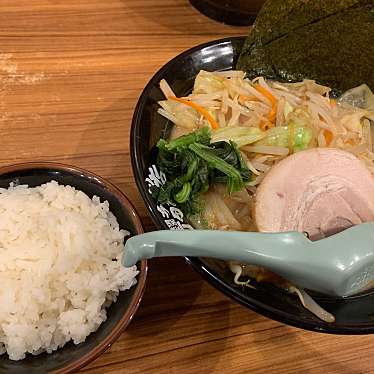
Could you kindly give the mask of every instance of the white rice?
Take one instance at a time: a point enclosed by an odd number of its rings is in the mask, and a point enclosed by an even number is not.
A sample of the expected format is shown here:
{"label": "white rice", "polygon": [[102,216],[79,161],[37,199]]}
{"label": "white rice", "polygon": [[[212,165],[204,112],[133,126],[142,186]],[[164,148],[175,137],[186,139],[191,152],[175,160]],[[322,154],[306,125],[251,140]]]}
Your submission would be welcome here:
{"label": "white rice", "polygon": [[128,289],[136,283],[137,267],[127,268],[121,266],[121,255],[124,248],[123,241],[128,232],[119,229],[118,221],[109,210],[108,202],[101,203],[98,197],[89,198],[86,194],[69,186],[63,186],[54,181],[34,188],[11,185],[9,189],[0,189],[0,354],[8,353],[10,359],[17,360],[25,358],[26,353],[38,354],[44,351],[50,353],[71,340],[76,344],[83,342],[90,333],[95,331],[106,318],[106,307],[116,300],[119,291]]}

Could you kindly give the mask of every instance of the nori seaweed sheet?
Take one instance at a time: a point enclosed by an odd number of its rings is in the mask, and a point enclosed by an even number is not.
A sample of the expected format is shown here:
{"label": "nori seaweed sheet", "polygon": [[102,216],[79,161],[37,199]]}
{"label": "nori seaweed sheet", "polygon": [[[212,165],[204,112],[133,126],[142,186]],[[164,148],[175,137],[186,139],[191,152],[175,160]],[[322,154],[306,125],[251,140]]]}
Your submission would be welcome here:
{"label": "nori seaweed sheet", "polygon": [[257,17],[254,25],[250,32],[243,50],[248,51],[254,43],[266,44],[298,28],[323,19],[332,15],[348,9],[352,7],[356,7],[362,5],[369,5],[374,2],[371,0],[268,0],[263,6]]}
{"label": "nori seaweed sheet", "polygon": [[372,88],[374,88],[374,4],[372,0],[268,0],[265,4],[257,19],[253,29],[246,41],[237,65],[238,69],[245,70],[250,78],[260,75],[283,81],[298,81],[304,78],[314,79],[320,83],[328,85],[340,92],[366,82]]}

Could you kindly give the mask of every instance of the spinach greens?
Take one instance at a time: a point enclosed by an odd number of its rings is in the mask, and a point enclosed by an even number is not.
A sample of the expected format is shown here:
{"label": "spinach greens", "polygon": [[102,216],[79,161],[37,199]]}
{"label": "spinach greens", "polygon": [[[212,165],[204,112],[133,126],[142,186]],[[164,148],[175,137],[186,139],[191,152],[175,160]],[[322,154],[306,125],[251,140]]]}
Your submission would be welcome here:
{"label": "spinach greens", "polygon": [[185,215],[189,216],[199,212],[202,206],[200,197],[203,193],[207,192],[210,186],[215,183],[226,184],[228,194],[239,191],[244,187],[244,183],[250,180],[251,174],[241,155],[239,150],[235,143],[222,141],[211,143],[211,134],[209,128],[205,127],[194,132],[169,141],[162,139],[157,144],[158,151],[157,166],[166,175],[166,182],[163,186],[155,188],[152,193],[159,203],[172,203],[178,206]]}

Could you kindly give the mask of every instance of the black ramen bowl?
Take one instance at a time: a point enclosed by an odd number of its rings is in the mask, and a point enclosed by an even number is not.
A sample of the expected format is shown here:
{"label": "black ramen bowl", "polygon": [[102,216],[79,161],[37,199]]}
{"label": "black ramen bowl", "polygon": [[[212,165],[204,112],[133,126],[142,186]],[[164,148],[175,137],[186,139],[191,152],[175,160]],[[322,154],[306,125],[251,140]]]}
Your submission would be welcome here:
{"label": "black ramen bowl", "polygon": [[[130,290],[120,292],[116,302],[107,309],[107,320],[103,322],[97,331],[89,335],[83,343],[76,345],[71,342],[51,354],[43,353],[37,356],[27,355],[25,359],[20,361],[10,361],[7,354],[0,355],[0,373],[25,374],[40,374],[44,373],[65,374],[75,372],[96,358],[108,348],[116,340],[131,321],[137,310],[144,292],[147,272],[147,263],[144,259],[141,263],[137,264],[138,269],[137,282]],[[141,234],[143,230],[140,219],[131,204],[122,192],[109,182],[96,175],[81,169],[65,165],[46,162],[34,162],[23,164],[13,165],[0,168],[0,188],[7,188],[11,182],[19,184],[26,184],[31,188],[53,180],[63,185],[70,185],[92,197],[96,195],[103,201],[107,200],[111,211],[117,218],[120,228],[129,231],[131,235]]]}
{"label": "black ramen bowl", "polygon": [[[150,185],[161,183],[155,163],[155,145],[160,138],[168,137],[172,124],[157,113],[158,106],[157,101],[162,100],[163,96],[159,88],[160,79],[166,79],[178,96],[184,96],[191,91],[194,79],[200,70],[214,71],[232,69],[235,65],[239,52],[244,41],[244,37],[214,41],[191,49],[178,56],[165,65],[151,80],[142,93],[134,114],[131,135],[131,150],[133,169],[139,190],[156,225],[160,229],[179,229],[188,228],[188,222],[182,218],[167,206],[161,207],[156,204],[149,192]],[[303,307],[298,298],[281,289],[269,284],[261,283],[257,284],[255,289],[246,288],[235,285],[233,281],[233,275],[223,263],[203,260],[198,258],[189,257],[185,260],[205,279],[215,287],[233,299],[256,312],[273,319],[296,327],[325,333],[346,334],[365,334],[374,333],[374,291],[352,297],[344,298],[333,298],[312,294],[317,303],[334,315],[337,320],[333,323],[325,323]]]}

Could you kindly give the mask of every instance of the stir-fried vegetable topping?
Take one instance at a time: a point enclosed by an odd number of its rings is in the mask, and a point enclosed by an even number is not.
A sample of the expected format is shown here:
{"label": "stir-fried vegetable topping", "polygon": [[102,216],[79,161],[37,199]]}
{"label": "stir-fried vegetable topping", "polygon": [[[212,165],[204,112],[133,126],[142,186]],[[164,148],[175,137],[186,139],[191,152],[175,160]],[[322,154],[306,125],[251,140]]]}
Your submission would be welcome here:
{"label": "stir-fried vegetable topping", "polygon": [[199,130],[175,139],[169,142],[163,139],[158,142],[157,146],[159,150],[157,161],[158,168],[166,175],[166,183],[152,192],[159,203],[175,203],[187,216],[198,212],[201,206],[200,195],[206,192],[212,184],[218,183],[225,184],[229,194],[242,190],[245,182],[250,180],[250,172],[243,159],[235,143],[222,141],[211,143],[211,134],[208,128],[204,127]]}
{"label": "stir-fried vegetable topping", "polygon": [[269,114],[269,121],[273,123],[275,121],[277,108],[277,101],[273,94],[265,88],[261,86],[258,84],[256,84],[255,87],[256,90],[260,92],[263,96],[267,98],[271,104],[271,110]]}
{"label": "stir-fried vegetable topping", "polygon": [[176,101],[190,107],[194,109],[206,118],[213,130],[214,129],[218,129],[219,127],[216,121],[215,120],[208,111],[192,101],[187,100],[171,96],[167,99]]}
{"label": "stir-fried vegetable topping", "polygon": [[287,126],[274,127],[266,132],[266,137],[256,143],[258,145],[274,146],[283,147],[288,147],[290,153],[292,153],[307,149],[310,144],[312,139],[313,133],[311,129],[305,126],[299,125],[291,121]]}

